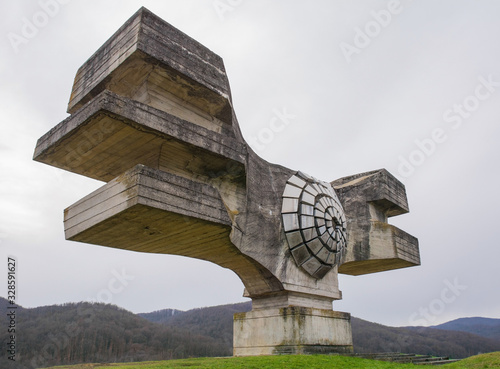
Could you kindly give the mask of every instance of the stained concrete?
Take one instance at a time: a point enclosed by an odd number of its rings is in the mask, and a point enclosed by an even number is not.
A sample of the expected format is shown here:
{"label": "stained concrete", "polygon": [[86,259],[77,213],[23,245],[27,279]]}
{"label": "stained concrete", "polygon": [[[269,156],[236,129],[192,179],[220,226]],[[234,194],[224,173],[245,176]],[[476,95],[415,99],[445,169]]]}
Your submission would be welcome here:
{"label": "stained concrete", "polygon": [[265,355],[280,354],[315,354],[336,352],[341,353],[352,353],[352,334],[350,320],[350,314],[320,309],[290,306],[283,308],[258,309],[245,313],[237,313],[234,317],[234,333],[233,352],[235,356]]}
{"label": "stained concrete", "polygon": [[339,268],[340,273],[355,275],[360,275],[413,266],[420,265],[420,259],[417,239],[400,229],[387,223],[389,217],[405,214],[409,211],[404,185],[387,171],[383,169],[342,178],[332,182],[332,184],[339,196],[349,220],[348,233],[348,244],[345,261]]}

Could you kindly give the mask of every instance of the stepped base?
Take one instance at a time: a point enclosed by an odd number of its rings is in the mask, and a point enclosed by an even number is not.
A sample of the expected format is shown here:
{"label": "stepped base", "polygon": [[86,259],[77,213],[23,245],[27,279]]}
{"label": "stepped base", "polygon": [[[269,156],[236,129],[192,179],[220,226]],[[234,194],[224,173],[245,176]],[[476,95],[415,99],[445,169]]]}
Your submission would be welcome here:
{"label": "stepped base", "polygon": [[353,352],[350,314],[346,313],[314,308],[296,307],[290,307],[253,310],[246,313],[238,313],[234,315],[234,339],[233,350],[234,356],[249,356],[287,354],[312,354],[349,353]]}
{"label": "stepped base", "polygon": [[408,354],[404,353],[357,353],[357,354],[348,355],[351,356],[363,358],[374,360],[387,361],[399,363],[411,363],[417,365],[442,365],[452,363],[460,360],[457,359],[451,359],[447,357],[437,357],[429,355]]}

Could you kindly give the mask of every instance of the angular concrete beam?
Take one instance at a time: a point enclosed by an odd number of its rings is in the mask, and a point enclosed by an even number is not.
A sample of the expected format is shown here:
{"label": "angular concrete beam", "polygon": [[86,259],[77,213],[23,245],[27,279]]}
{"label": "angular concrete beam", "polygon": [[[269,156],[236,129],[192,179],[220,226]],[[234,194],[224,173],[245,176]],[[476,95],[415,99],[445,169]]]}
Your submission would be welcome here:
{"label": "angular concrete beam", "polygon": [[227,173],[227,167],[232,166],[232,172],[244,175],[245,149],[244,144],[229,136],[218,133],[142,103],[120,96],[108,91],[104,91],[92,100],[88,104],[52,129],[38,140],[34,155],[34,160],[76,173],[107,182],[137,164],[143,164],[181,174],[187,171],[196,172],[198,176],[213,178],[222,173]]}
{"label": "angular concrete beam", "polygon": [[[229,227],[232,223],[218,193],[213,187],[165,172],[149,168],[143,165],[139,165],[121,175],[76,203],[65,210],[64,216],[65,233],[67,239],[81,240],[84,233],[104,220],[112,217],[136,205],[141,205],[163,210],[185,216],[186,220],[190,217],[215,223]],[[152,227],[147,227],[152,236],[154,232]]]}
{"label": "angular concrete beam", "polygon": [[343,205],[348,221],[347,227],[348,243],[345,261],[339,268],[339,273],[354,275],[360,275],[413,266],[420,265],[418,242],[416,238],[397,228],[387,223],[387,218],[409,212],[405,188],[404,185],[388,172],[383,169],[338,179],[332,183]]}
{"label": "angular concrete beam", "polygon": [[66,238],[75,241],[141,252],[181,255],[210,261],[234,271],[242,280],[248,290],[256,294],[264,294],[283,290],[282,284],[256,261],[244,255],[230,242],[231,222],[224,204],[217,191],[213,187],[165,172],[138,165],[85,197],[65,210],[64,215],[64,222]]}
{"label": "angular concrete beam", "polygon": [[77,72],[67,111],[72,114],[105,89],[127,97],[134,97],[142,95],[141,89],[153,86],[155,90],[164,92],[184,100],[226,123],[231,124],[232,116],[229,84],[221,58],[199,43],[144,8],[141,8],[100,48],[89,59]]}

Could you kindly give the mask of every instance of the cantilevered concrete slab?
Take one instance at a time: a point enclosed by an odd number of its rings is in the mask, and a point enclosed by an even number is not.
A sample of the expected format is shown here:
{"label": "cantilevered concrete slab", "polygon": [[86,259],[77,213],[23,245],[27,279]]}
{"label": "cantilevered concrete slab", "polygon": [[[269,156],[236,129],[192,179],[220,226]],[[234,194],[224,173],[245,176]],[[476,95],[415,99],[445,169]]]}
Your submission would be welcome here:
{"label": "cantilevered concrete slab", "polygon": [[[121,95],[140,101],[147,98],[153,105],[158,104],[182,115],[193,115],[204,111],[207,119],[212,122],[218,119],[230,124],[232,114],[229,85],[222,59],[205,47],[180,31],[143,8],[132,17],[77,71],[68,108],[68,113],[74,113],[92,98],[104,90],[109,90]],[[172,97],[166,101],[162,96],[167,94]],[[192,106],[186,108],[185,103]]]}
{"label": "cantilevered concrete slab", "polygon": [[353,275],[360,275],[413,266],[420,264],[420,259],[417,239],[396,227],[387,223],[389,217],[405,214],[409,211],[404,185],[388,172],[384,169],[342,178],[332,182],[332,184],[339,196],[346,212],[346,217],[351,220],[348,229],[348,245],[345,259],[338,272]]}
{"label": "cantilevered concrete slab", "polygon": [[259,292],[263,290],[282,290],[281,283],[258,263],[242,254],[230,241],[231,221],[218,192],[211,186],[141,165],[137,165],[65,210],[64,218],[65,234],[67,239],[82,242],[141,252],[181,255],[210,261],[235,271],[245,283],[250,292]]}
{"label": "cantilevered concrete slab", "polygon": [[232,106],[230,89],[222,59],[208,49],[142,7],[77,72],[68,108],[69,117],[38,140],[33,159],[56,167],[106,182],[102,187],[65,210],[64,224],[66,239],[139,252],[181,255],[207,260],[234,271],[245,285],[244,294],[252,299],[253,311],[235,316],[234,355],[352,351],[350,314],[332,311],[332,302],[342,298],[338,285],[338,273],[357,275],[419,265],[418,240],[386,222],[389,217],[409,212],[404,186],[385,170],[358,174],[328,183],[302,172],[266,162],[253,152],[243,138]]}
{"label": "cantilevered concrete slab", "polygon": [[35,152],[35,160],[96,179],[107,182],[137,164],[144,164],[156,168],[167,169],[172,172],[178,172],[188,167],[198,176],[202,175],[209,177],[226,171],[227,166],[236,166],[243,176],[246,151],[244,145],[233,136],[218,133],[142,103],[120,96],[105,90],[87,103],[84,107],[59,124],[39,139]]}

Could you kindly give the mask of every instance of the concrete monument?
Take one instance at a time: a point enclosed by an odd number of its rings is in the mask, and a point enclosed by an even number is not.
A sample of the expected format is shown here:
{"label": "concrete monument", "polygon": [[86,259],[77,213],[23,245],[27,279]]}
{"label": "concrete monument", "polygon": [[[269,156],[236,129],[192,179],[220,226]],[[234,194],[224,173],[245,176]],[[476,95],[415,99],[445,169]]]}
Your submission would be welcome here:
{"label": "concrete monument", "polygon": [[37,161],[106,182],[104,186],[64,210],[65,237],[70,240],[141,252],[181,255],[210,261],[235,272],[245,285],[244,295],[252,298],[252,311],[234,316],[234,355],[256,355],[281,353],[352,352],[352,338],[349,313],[332,311],[332,302],[341,298],[337,273],[358,275],[412,266],[420,264],[417,238],[387,223],[387,218],[408,212],[405,188],[396,178],[383,169],[325,182],[299,171],[268,163],[253,152],[243,138],[232,106],[230,90],[222,59],[206,48],[142,7],[80,68],[76,75],[68,108],[70,116],[39,139],[33,157]]}

